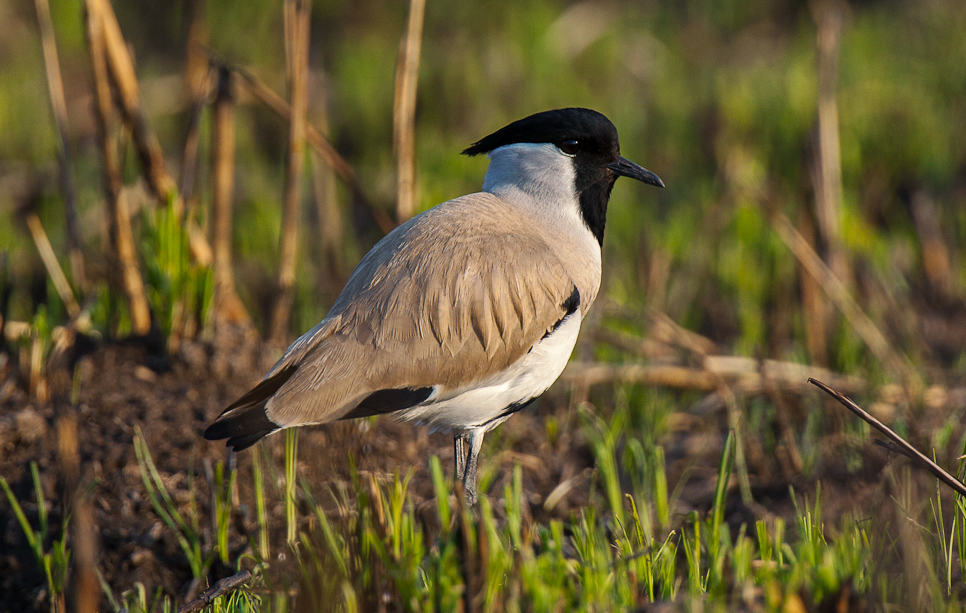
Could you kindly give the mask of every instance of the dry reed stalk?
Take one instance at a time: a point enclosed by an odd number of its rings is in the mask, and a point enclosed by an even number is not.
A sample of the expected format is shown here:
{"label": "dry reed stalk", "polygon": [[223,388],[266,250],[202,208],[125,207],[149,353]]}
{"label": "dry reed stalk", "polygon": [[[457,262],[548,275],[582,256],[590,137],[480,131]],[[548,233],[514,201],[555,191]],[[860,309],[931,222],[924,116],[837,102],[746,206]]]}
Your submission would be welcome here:
{"label": "dry reed stalk", "polygon": [[338,200],[336,185],[332,169],[324,163],[320,155],[313,151],[311,158],[313,186],[319,225],[319,235],[325,272],[323,282],[327,285],[344,285],[338,280],[343,278],[344,262],[344,238],[345,224]]}
{"label": "dry reed stalk", "polygon": [[[168,172],[161,147],[143,112],[140,100],[140,90],[131,56],[109,0],[85,0],[89,19],[96,23],[102,34],[106,74],[118,93],[119,107],[126,124],[129,129],[148,184],[162,205],[172,202],[175,213],[180,216],[184,211],[184,204],[175,182]],[[192,256],[199,264],[206,266],[210,264],[212,256],[210,247],[204,235],[193,220],[189,218],[186,227]]]}
{"label": "dry reed stalk", "polygon": [[780,390],[773,380],[766,379],[766,390],[776,410],[776,419],[794,474],[801,474],[804,466],[801,454],[789,416],[789,410]]}
{"label": "dry reed stalk", "polygon": [[232,207],[235,166],[235,122],[232,72],[227,67],[218,67],[217,87],[213,104],[212,153],[212,206],[211,217],[213,254],[214,312],[216,327],[221,323],[248,323],[249,317],[236,292],[232,264]]}
{"label": "dry reed stalk", "polygon": [[883,363],[887,370],[904,384],[914,397],[922,393],[923,383],[908,361],[892,348],[883,334],[852,297],[845,285],[821,259],[792,225],[786,216],[778,212],[772,219],[772,226],[809,274],[816,280],[826,294],[845,317],[856,332],[876,358]]}
{"label": "dry reed stalk", "polygon": [[29,213],[26,218],[26,223],[43,262],[61,300],[64,304],[71,319],[76,319],[80,314],[80,309],[70,285],[58,261],[48,237],[38,216],[34,213]]}
{"label": "dry reed stalk", "polygon": [[609,345],[621,351],[652,360],[661,361],[667,361],[675,359],[677,354],[670,345],[650,337],[642,338],[631,333],[609,330],[602,327],[592,331],[591,340]]}
{"label": "dry reed stalk", "polygon": [[819,230],[826,247],[829,267],[840,280],[847,283],[850,277],[849,264],[842,245],[840,224],[841,214],[842,186],[840,141],[837,102],[838,60],[846,9],[841,0],[815,0],[812,5],[814,17],[817,24],[818,100],[818,123],[817,172],[812,175],[816,182],[816,208]]}
{"label": "dry reed stalk", "polygon": [[123,287],[128,299],[133,331],[139,335],[147,334],[151,326],[151,318],[146,296],[136,257],[130,220],[130,213],[121,195],[122,180],[118,164],[115,144],[110,134],[113,114],[113,104],[106,59],[103,24],[97,5],[101,0],[87,0],[86,16],[89,47],[93,70],[98,136],[104,171],[104,185],[108,210],[109,241],[113,259],[119,267]]}
{"label": "dry reed stalk", "polygon": [[[816,364],[823,365],[828,364],[829,314],[829,307],[817,280],[805,270],[803,265],[799,262],[798,266],[802,269],[799,275],[802,298],[802,306],[804,314],[804,326],[806,345],[811,361]],[[814,249],[814,227],[808,214],[804,211],[800,211],[799,222],[803,237],[808,243],[810,248]]]}
{"label": "dry reed stalk", "polygon": [[[97,548],[96,529],[90,503],[80,485],[81,475],[77,417],[74,407],[63,401],[57,415],[56,426],[59,470],[64,494],[69,502],[71,513],[70,521],[74,546],[72,553],[74,564],[73,582],[74,610],[83,613],[94,613],[99,603],[100,591],[95,572],[97,561]],[[63,388],[69,386],[69,382],[59,387]]]}
{"label": "dry reed stalk", "polygon": [[53,113],[59,137],[58,161],[61,190],[64,198],[65,224],[72,277],[76,285],[82,289],[87,286],[81,236],[76,206],[76,191],[70,166],[71,156],[68,129],[68,117],[62,78],[48,0],[35,0],[45,65],[46,77]]}
{"label": "dry reed stalk", "polygon": [[[345,281],[344,240],[345,224],[338,200],[337,184],[333,168],[325,162],[319,153],[313,149],[310,156],[313,189],[319,226],[319,238],[321,262],[319,283],[323,293],[341,288]],[[318,78],[318,90],[313,92],[315,122],[327,137],[329,133],[328,110],[325,78]],[[307,127],[312,124],[308,121]]]}
{"label": "dry reed stalk", "polygon": [[301,185],[305,155],[304,151],[306,127],[308,65],[311,3],[307,0],[286,0],[284,6],[285,40],[286,44],[289,94],[291,109],[289,120],[289,145],[286,157],[286,172],[279,251],[280,257],[277,298],[272,316],[270,337],[275,343],[283,344],[287,337],[294,297],[298,244],[298,233],[301,210]]}
{"label": "dry reed stalk", "polygon": [[204,48],[208,38],[208,29],[205,17],[207,0],[191,0],[189,9],[191,14],[187,37],[184,81],[189,103],[189,111],[182,158],[179,191],[187,209],[191,209],[198,165],[199,132],[202,114],[209,96],[210,67]]}
{"label": "dry reed stalk", "polygon": [[88,11],[91,17],[99,22],[103,35],[106,64],[111,81],[116,88],[120,110],[131,132],[136,149],[144,169],[145,176],[152,191],[163,201],[172,198],[176,198],[176,211],[180,213],[176,184],[167,171],[161,147],[142,110],[139,87],[133,61],[109,0],[86,0]]}
{"label": "dry reed stalk", "polygon": [[[383,235],[387,234],[395,228],[396,224],[386,212],[372,204],[361,188],[354,170],[351,166],[334,148],[325,136],[311,124],[306,124],[306,142],[324,159],[349,187],[352,192],[354,200],[368,209]],[[271,109],[284,121],[288,122],[291,115],[291,108],[287,102],[248,69],[228,62],[209,49],[208,54],[216,61],[223,62],[240,76],[247,92]]]}
{"label": "dry reed stalk", "polygon": [[955,276],[952,271],[951,257],[942,234],[940,216],[934,201],[923,191],[919,190],[914,193],[911,199],[910,206],[922,253],[923,268],[930,287],[939,297],[948,298],[954,293],[955,281]]}
{"label": "dry reed stalk", "polygon": [[397,157],[397,194],[396,219],[399,224],[414,216],[416,201],[415,166],[415,117],[417,94],[418,71],[420,62],[422,35],[425,11],[425,0],[411,0],[406,33],[401,41],[395,81],[394,112],[394,141]]}

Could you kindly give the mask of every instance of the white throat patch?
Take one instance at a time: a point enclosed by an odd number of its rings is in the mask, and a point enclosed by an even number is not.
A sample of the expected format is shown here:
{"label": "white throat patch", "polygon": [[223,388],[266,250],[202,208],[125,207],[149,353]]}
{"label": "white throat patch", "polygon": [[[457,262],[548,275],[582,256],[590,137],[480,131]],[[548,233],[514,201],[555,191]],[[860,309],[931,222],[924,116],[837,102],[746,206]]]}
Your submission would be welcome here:
{"label": "white throat patch", "polygon": [[483,191],[490,192],[509,203],[519,206],[537,217],[565,227],[576,223],[585,226],[580,213],[578,197],[575,186],[574,157],[565,154],[553,144],[518,143],[498,148],[489,153],[490,162],[483,184]]}

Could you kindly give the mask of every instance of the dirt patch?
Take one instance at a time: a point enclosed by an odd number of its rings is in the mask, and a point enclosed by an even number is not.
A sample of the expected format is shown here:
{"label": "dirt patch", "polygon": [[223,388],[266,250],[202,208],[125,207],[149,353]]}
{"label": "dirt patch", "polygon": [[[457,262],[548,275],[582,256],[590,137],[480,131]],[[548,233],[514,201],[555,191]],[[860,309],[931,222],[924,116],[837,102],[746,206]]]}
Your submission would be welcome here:
{"label": "dirt patch", "polygon": [[[27,397],[8,359],[0,392],[0,470],[21,502],[34,500],[29,464],[37,461],[49,507],[51,531],[57,536],[63,517],[57,453],[57,415],[74,410],[78,418],[83,483],[89,483],[99,542],[99,571],[117,593],[142,582],[151,594],[158,586],[181,602],[191,588],[192,573],[174,535],[161,522],[146,495],[132,442],[139,429],[170,492],[185,515],[193,508],[210,543],[212,467],[227,459],[224,446],[201,439],[203,429],[221,410],[255,383],[272,363],[272,352],[250,335],[239,333],[217,348],[209,343],[189,343],[168,357],[141,342],[104,344],[79,361],[77,405],[70,403],[70,377],[52,389],[52,402],[39,403]],[[492,435],[499,438],[499,451],[483,457],[484,469],[496,473],[489,489],[491,499],[499,499],[516,463],[523,467],[524,485],[533,520],[568,519],[573,511],[591,502],[596,480],[593,455],[565,389],[555,388],[534,407],[515,416]],[[301,429],[299,448],[300,472],[317,491],[349,479],[353,462],[361,474],[381,478],[415,469],[411,490],[416,504],[431,508],[434,493],[426,459],[436,453],[447,471],[452,471],[452,437],[384,419],[357,420]],[[734,528],[764,516],[793,516],[788,485],[812,495],[816,478],[822,480],[827,523],[834,526],[840,516],[871,508],[882,498],[881,475],[886,455],[874,449],[858,450],[860,470],[846,470],[841,461],[841,441],[829,441],[829,461],[813,470],[814,477],[807,479],[789,469],[780,447],[766,457],[751,456],[748,461],[754,505],[742,505],[733,481],[727,517]],[[670,488],[684,479],[675,516],[710,509],[722,444],[727,433],[725,414],[700,417],[688,416],[665,438]],[[3,498],[0,503],[0,610],[18,612],[46,606],[45,581],[9,506]],[[238,455],[240,501],[231,538],[232,559],[246,550],[257,528],[253,512],[250,450]],[[269,485],[270,516],[276,544],[285,525],[282,499]],[[282,467],[283,436],[267,439],[276,466]],[[542,503],[564,481],[567,493],[548,511]],[[213,580],[232,572],[216,564],[208,574]],[[548,436],[547,419],[552,414],[559,423],[558,431]],[[29,519],[37,525],[37,505],[24,504]],[[609,406],[607,397],[596,399],[601,406]]]}

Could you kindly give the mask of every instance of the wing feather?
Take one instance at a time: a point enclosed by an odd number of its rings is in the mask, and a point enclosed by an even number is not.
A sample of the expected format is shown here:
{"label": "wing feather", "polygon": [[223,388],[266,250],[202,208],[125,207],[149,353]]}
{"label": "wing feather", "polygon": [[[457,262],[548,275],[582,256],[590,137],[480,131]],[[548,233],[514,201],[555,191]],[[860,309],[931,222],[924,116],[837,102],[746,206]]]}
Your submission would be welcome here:
{"label": "wing feather", "polygon": [[[294,344],[272,371],[293,363],[298,368],[266,405],[267,417],[282,426],[329,422],[351,414],[364,400],[380,390],[421,389],[431,387],[444,393],[501,371],[522,357],[566,313],[564,305],[576,285],[557,256],[531,226],[506,204],[490,194],[476,194],[443,204],[417,217],[387,236],[360,263],[326,320]],[[416,246],[435,245],[432,257]]]}

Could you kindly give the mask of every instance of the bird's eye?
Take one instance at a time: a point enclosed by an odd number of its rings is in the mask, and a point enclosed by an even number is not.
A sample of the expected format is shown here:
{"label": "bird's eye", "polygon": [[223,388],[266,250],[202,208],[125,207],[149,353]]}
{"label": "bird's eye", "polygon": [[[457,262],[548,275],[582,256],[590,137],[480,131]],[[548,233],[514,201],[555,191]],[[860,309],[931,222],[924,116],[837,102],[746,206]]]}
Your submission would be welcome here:
{"label": "bird's eye", "polygon": [[565,153],[569,155],[575,155],[580,149],[580,143],[576,140],[566,140],[561,142],[559,148]]}

